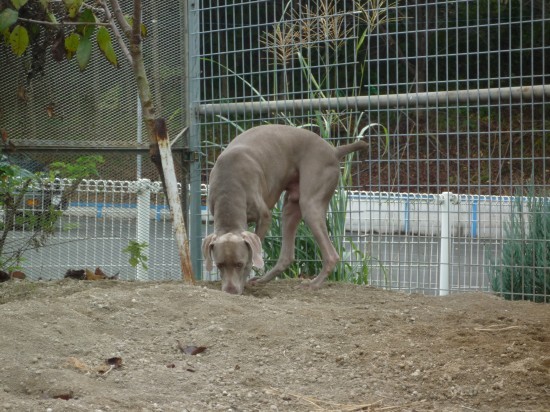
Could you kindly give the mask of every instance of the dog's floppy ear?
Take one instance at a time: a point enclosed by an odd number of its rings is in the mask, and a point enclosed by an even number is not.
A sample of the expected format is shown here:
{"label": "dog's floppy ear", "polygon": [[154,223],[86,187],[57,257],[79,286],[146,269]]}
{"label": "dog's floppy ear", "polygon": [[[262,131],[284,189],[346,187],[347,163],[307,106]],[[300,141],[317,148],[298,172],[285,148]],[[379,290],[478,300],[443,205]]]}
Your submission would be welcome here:
{"label": "dog's floppy ear", "polygon": [[259,269],[263,269],[264,265],[262,254],[261,241],[259,237],[254,233],[245,231],[241,233],[244,240],[250,248],[252,252],[252,262],[253,266]]}
{"label": "dog's floppy ear", "polygon": [[216,239],[218,237],[214,234],[212,234],[204,238],[202,245],[202,250],[204,258],[205,258],[206,268],[207,271],[211,271],[213,267],[213,263],[211,255],[211,248],[213,247],[213,243]]}

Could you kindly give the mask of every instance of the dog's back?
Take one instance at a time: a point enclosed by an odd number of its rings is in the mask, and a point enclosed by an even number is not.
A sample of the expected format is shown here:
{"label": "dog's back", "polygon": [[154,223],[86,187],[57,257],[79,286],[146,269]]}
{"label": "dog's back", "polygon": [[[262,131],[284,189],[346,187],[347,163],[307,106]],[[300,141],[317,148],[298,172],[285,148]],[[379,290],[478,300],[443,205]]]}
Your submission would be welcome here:
{"label": "dog's back", "polygon": [[317,152],[322,151],[326,155],[334,150],[334,147],[328,143],[318,135],[308,130],[284,125],[263,125],[248,130],[239,135],[229,144],[220,157],[232,155],[237,158],[241,156],[245,159],[250,156],[263,164],[271,165],[275,162],[285,161],[287,159],[292,162],[297,162],[300,157],[311,155]]}

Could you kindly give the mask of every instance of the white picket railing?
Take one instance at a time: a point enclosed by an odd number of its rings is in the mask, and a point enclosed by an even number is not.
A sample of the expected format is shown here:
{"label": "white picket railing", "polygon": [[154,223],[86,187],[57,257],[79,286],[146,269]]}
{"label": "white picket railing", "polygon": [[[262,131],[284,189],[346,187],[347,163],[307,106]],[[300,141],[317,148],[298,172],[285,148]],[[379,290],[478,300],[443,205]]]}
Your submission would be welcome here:
{"label": "white picket railing", "polygon": [[[404,233],[416,235],[439,236],[445,227],[452,236],[466,236],[474,238],[483,238],[500,239],[504,236],[503,229],[509,220],[513,210],[514,197],[510,196],[456,195],[450,192],[446,192],[439,195],[423,194],[410,194],[379,192],[349,191],[347,230],[365,232],[373,231],[379,233]],[[367,213],[369,218],[364,218]]]}
{"label": "white picket railing", "polygon": [[[356,243],[370,249],[372,272],[370,282],[376,285],[413,291],[430,291],[444,295],[455,290],[489,290],[485,273],[486,262],[481,261],[485,252],[480,250],[488,244],[493,246],[501,243],[504,235],[503,229],[512,214],[514,197],[459,195],[451,193],[434,194],[414,194],[349,191],[346,218],[346,229]],[[123,278],[143,280],[179,279],[179,262],[171,234],[168,206],[165,201],[160,182],[87,180],[81,184],[64,214],[64,222],[75,234],[71,237],[62,231],[51,240],[53,244],[63,244],[62,250],[56,251],[59,261],[46,263],[45,255],[32,256],[27,266],[42,277],[47,268],[58,277],[65,269],[83,266],[108,266],[111,272],[121,271]],[[149,267],[129,268],[127,256],[120,252],[130,239],[148,243]],[[204,224],[210,221],[208,211],[203,207],[201,218]],[[202,185],[201,196],[206,199],[207,187]],[[464,281],[463,276],[476,277],[475,281]],[[62,259],[64,251],[75,259]],[[456,252],[457,243],[467,252]],[[94,243],[93,247],[85,247],[85,242]],[[60,181],[61,185],[69,185],[67,181]],[[205,224],[203,234],[210,229]],[[476,271],[475,276],[467,272]]]}

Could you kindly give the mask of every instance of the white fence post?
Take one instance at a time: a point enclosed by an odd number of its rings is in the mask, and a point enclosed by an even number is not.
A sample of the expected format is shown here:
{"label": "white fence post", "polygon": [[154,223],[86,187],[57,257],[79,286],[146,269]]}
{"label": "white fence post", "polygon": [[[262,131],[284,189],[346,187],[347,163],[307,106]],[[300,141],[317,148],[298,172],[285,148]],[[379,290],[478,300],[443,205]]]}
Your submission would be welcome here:
{"label": "white fence post", "polygon": [[439,296],[445,296],[449,294],[449,281],[450,259],[449,253],[450,249],[450,201],[452,193],[450,192],[443,192],[441,196],[442,199],[441,216],[440,222],[441,226],[440,232],[441,240],[440,246],[439,291]]}
{"label": "white fence post", "polygon": [[[137,227],[136,232],[137,242],[150,244],[149,234],[150,216],[150,205],[151,183],[149,179],[140,179],[138,183],[137,198]],[[151,280],[149,276],[148,269],[143,268],[139,262],[136,268],[137,279],[142,281]],[[148,254],[148,247],[142,252],[146,257]]]}

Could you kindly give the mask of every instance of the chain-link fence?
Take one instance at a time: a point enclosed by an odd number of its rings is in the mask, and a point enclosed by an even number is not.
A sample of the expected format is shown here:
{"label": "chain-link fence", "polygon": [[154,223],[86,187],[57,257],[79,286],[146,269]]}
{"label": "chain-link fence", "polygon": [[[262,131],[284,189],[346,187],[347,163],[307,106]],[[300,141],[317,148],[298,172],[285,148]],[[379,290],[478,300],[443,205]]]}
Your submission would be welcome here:
{"label": "chain-link fence", "polygon": [[[120,67],[112,67],[94,44],[92,58],[86,70],[81,73],[75,58],[69,61],[58,62],[53,59],[48,36],[43,36],[32,52],[18,58],[6,47],[0,47],[0,130],[16,147],[15,153],[3,152],[10,162],[33,172],[46,169],[52,161],[72,162],[84,155],[101,154],[104,160],[98,167],[97,186],[83,185],[68,202],[68,207],[55,232],[44,245],[25,245],[32,231],[27,228],[10,232],[3,253],[12,256],[20,246],[25,250],[22,270],[31,278],[49,279],[62,277],[67,269],[79,270],[100,267],[112,274],[119,272],[123,278],[136,278],[136,270],[129,265],[129,254],[123,252],[129,241],[138,239],[136,216],[137,193],[131,183],[141,178],[159,181],[159,176],[148,155],[149,140],[142,123],[137,90],[131,66],[113,40]],[[149,35],[143,40],[143,51],[157,115],[166,118],[170,136],[174,137],[182,130],[186,122],[187,111],[184,69],[186,65],[185,36],[187,21],[184,2],[147,0],[143,4],[143,22]],[[170,231],[159,230],[158,221],[153,219],[146,253],[149,257],[149,277],[157,279],[181,278],[177,254]],[[178,176],[183,176],[185,139],[179,139],[174,146],[174,158]],[[154,207],[167,207],[162,193],[153,192],[150,201]],[[124,0],[120,2],[123,12],[131,14],[133,2]],[[96,214],[88,212],[95,209],[105,212]]]}
{"label": "chain-link fence", "polygon": [[[158,180],[158,174],[148,158],[142,159],[142,155],[148,148],[148,138],[141,126],[137,91],[131,66],[120,50],[117,43],[113,42],[120,64],[120,68],[113,68],[101,54],[98,47],[94,47],[90,65],[81,73],[75,60],[58,62],[53,59],[47,38],[42,48],[44,55],[40,58],[28,55],[19,58],[14,56],[8,48],[0,48],[2,67],[0,75],[0,126],[20,149],[37,161],[47,165],[54,160],[72,159],[87,153],[101,153],[105,158],[105,164],[101,168],[99,177],[103,179],[132,180],[139,178]],[[179,2],[166,2],[151,0],[143,3],[143,20],[149,34],[143,41],[144,57],[157,114],[167,119],[169,132],[174,136],[184,128],[186,113],[185,92],[183,70],[185,66],[184,46],[182,42],[186,19],[183,13],[184,6]],[[131,14],[132,1],[121,1],[121,8]]]}

